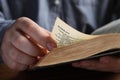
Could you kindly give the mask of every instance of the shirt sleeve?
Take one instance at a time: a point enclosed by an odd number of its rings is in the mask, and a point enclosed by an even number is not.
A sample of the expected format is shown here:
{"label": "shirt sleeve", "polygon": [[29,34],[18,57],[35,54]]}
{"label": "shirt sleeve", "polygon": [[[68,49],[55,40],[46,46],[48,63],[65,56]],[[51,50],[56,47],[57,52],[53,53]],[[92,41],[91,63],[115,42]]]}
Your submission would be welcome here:
{"label": "shirt sleeve", "polygon": [[118,20],[115,20],[109,23],[102,27],[95,30],[92,34],[96,35],[101,34],[115,33],[120,33],[120,19],[116,19]]}
{"label": "shirt sleeve", "polygon": [[[0,11],[0,53],[1,53],[1,44],[2,44],[2,40],[3,40],[4,35],[6,31],[15,22],[15,20],[7,20],[4,17],[3,13]],[[0,57],[0,64],[2,61]],[[1,57],[1,56],[0,56]]]}
{"label": "shirt sleeve", "polygon": [[3,15],[1,11],[0,14],[0,46],[2,42],[2,40],[6,30],[13,24],[15,20],[5,20]]}

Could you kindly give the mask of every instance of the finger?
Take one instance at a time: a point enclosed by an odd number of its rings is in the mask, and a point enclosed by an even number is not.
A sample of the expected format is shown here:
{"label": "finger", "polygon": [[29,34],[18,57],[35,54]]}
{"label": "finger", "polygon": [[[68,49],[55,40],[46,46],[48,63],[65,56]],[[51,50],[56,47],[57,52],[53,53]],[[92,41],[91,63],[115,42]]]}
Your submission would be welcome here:
{"label": "finger", "polygon": [[38,61],[36,57],[33,57],[28,55],[23,52],[22,52],[13,46],[12,46],[10,51],[7,53],[10,58],[13,58],[11,59],[19,63],[27,65],[32,65],[36,63]]}
{"label": "finger", "polygon": [[85,69],[92,70],[103,71],[108,71],[108,69],[106,70],[106,66],[102,64],[102,66],[100,62],[99,64],[99,61],[95,61],[93,60],[87,61],[88,60],[84,61],[83,61],[71,64],[75,67],[84,68]]}
{"label": "finger", "polygon": [[18,28],[19,29],[23,31],[23,32],[30,36],[30,37],[36,41],[36,43],[37,43],[48,49],[52,49],[52,48],[56,47],[55,41],[52,39],[50,33],[46,30],[41,27],[31,20],[27,18],[21,18],[16,21],[21,23],[20,27],[19,25]]}
{"label": "finger", "polygon": [[107,66],[102,64],[97,60],[98,61],[94,60],[89,60],[91,61],[84,61],[80,63],[82,69],[83,68],[91,70],[101,70],[99,71],[103,70],[106,70]]}
{"label": "finger", "polygon": [[[106,71],[113,72],[120,71],[120,59],[117,59],[113,57],[101,57],[100,60],[87,60],[75,63],[73,63],[73,66],[87,69],[92,70],[102,71]],[[105,60],[106,58],[106,61],[103,62],[103,60]],[[119,65],[116,65],[117,64]]]}
{"label": "finger", "polygon": [[100,63],[106,64],[106,65],[108,68],[109,69],[111,70],[108,70],[116,73],[120,72],[120,57],[114,56],[104,56],[106,57],[101,57],[100,59]]}
{"label": "finger", "polygon": [[34,57],[44,54],[45,53],[41,53],[39,48],[30,42],[26,37],[22,35],[18,32],[14,32],[13,37],[11,39],[11,44],[15,47],[22,52],[31,56],[35,56]]}
{"label": "finger", "polygon": [[5,54],[2,56],[2,58],[3,60],[6,65],[10,68],[14,70],[19,70],[20,71],[24,70],[28,68],[28,66],[23,64],[18,63],[13,60]]}

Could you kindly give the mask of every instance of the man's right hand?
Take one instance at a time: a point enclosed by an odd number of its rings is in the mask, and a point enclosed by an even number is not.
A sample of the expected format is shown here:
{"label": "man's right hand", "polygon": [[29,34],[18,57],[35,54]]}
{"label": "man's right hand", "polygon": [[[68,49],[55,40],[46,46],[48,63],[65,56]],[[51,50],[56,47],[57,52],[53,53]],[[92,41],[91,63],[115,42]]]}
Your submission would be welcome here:
{"label": "man's right hand", "polygon": [[6,31],[3,39],[1,48],[2,52],[2,58],[5,64],[12,69],[17,70],[23,70],[27,69],[30,65],[34,65],[38,61],[37,57],[39,56],[39,57],[43,56],[40,54],[46,54],[41,51],[41,49],[36,45],[39,45],[43,47],[43,48],[47,50],[51,50],[56,47],[56,44],[54,40],[52,39],[51,34],[50,32],[44,29],[31,20],[25,17],[24,17],[17,19],[15,23]]}

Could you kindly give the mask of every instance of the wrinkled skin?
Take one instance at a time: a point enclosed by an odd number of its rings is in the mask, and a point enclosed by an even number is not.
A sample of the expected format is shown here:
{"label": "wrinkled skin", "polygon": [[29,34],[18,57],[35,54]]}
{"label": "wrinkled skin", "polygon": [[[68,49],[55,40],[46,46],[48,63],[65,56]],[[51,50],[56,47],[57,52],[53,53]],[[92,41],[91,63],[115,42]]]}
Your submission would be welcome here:
{"label": "wrinkled skin", "polygon": [[[35,65],[33,64],[37,63],[38,59],[37,57],[41,58],[43,55],[44,54],[42,50],[47,50],[51,50],[56,47],[56,44],[54,40],[52,39],[51,34],[50,32],[44,29],[31,20],[25,17],[23,17],[18,19],[17,19],[15,23],[12,25],[11,26],[5,33],[2,44],[1,48],[2,52],[2,58],[5,64],[12,69],[17,70],[24,70],[28,68],[30,67],[28,66]],[[43,47],[42,48],[42,49],[39,46],[37,46],[37,44]],[[34,41],[31,41],[32,40]]]}

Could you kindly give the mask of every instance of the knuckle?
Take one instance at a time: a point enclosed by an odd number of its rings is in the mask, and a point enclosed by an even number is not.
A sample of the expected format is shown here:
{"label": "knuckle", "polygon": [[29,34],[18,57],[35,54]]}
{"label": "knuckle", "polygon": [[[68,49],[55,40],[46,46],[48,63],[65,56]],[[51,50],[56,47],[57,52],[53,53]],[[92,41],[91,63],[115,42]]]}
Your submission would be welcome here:
{"label": "knuckle", "polygon": [[27,18],[28,17],[21,17],[17,19],[16,22],[22,22],[23,23],[31,19]]}
{"label": "knuckle", "polygon": [[50,36],[48,35],[50,34],[44,34],[44,37],[43,35],[41,40],[41,37],[39,40],[43,47],[44,46],[45,47],[47,43],[49,43],[51,40]]}
{"label": "knuckle", "polygon": [[44,36],[46,40],[50,40],[51,38],[50,34],[47,34]]}
{"label": "knuckle", "polygon": [[19,29],[23,29],[28,31],[32,31],[32,27],[34,26],[34,22],[30,19],[26,17],[20,17],[22,18],[18,18],[16,21],[17,24],[20,24],[16,26],[18,26]]}
{"label": "knuckle", "polygon": [[56,41],[52,38],[50,34],[49,34],[45,36],[46,43],[54,43],[56,46]]}
{"label": "knuckle", "polygon": [[28,27],[26,28],[31,27],[31,22],[32,20],[26,17],[20,17],[22,18],[18,18],[16,21],[17,24],[20,24],[17,26],[22,27]]}

